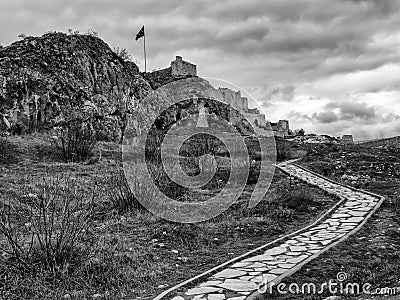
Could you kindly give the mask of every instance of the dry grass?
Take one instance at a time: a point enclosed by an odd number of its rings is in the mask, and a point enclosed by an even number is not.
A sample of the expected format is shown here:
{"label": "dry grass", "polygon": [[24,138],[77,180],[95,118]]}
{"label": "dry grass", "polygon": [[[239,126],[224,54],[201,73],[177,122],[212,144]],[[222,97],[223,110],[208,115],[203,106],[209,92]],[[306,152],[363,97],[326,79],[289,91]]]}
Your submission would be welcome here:
{"label": "dry grass", "polygon": [[92,221],[93,214],[92,210],[95,199],[95,190],[88,194],[82,189],[76,186],[72,179],[65,177],[54,177],[49,175],[33,186],[25,186],[20,195],[15,199],[10,198],[2,200],[0,211],[0,250],[3,254],[1,258],[4,266],[10,270],[35,273],[45,271],[50,272],[54,277],[80,264],[87,258],[90,252],[85,243]]}
{"label": "dry grass", "polygon": [[[27,207],[33,200],[32,207],[45,208],[45,218],[30,220],[30,209],[26,210],[28,219],[16,223],[22,232],[14,232],[19,237],[25,236],[28,243],[32,232],[24,225],[31,222],[30,230],[50,223],[55,206],[62,208],[63,199],[78,199],[69,201],[71,212],[78,212],[76,224],[81,224],[84,214],[94,214],[89,228],[79,236],[71,255],[65,255],[60,251],[50,252],[47,261],[52,261],[51,257],[56,257],[56,264],[46,266],[46,250],[39,261],[28,257],[38,271],[36,276],[22,268],[14,268],[12,273],[5,263],[0,270],[0,290],[4,299],[59,299],[67,295],[73,299],[90,299],[96,293],[107,299],[150,299],[169,286],[177,283],[285,234],[308,224],[322,211],[333,205],[334,200],[327,198],[326,202],[316,201],[306,202],[317,209],[311,211],[299,210],[295,207],[288,207],[291,201],[303,202],[297,191],[306,187],[296,185],[290,186],[285,176],[277,172],[270,190],[261,203],[253,209],[248,209],[246,201],[254,187],[249,185],[239,201],[226,212],[211,220],[194,225],[173,223],[158,218],[141,208],[119,172],[120,164],[117,146],[102,144],[107,150],[107,157],[96,165],[90,165],[53,161],[28,151],[33,141],[29,140],[29,148],[23,143],[17,144],[27,148],[17,162],[11,165],[1,165],[4,176],[0,184],[0,196],[3,200],[12,197],[16,201],[12,203],[16,208],[21,202]],[[53,178],[69,173],[70,187],[64,194],[58,189],[47,189],[47,201],[40,201],[40,179],[49,175]],[[48,244],[55,249],[63,218],[75,217],[75,214],[54,213],[57,217]],[[151,192],[145,186],[135,191],[151,197]],[[99,183],[96,196],[92,202],[91,191],[95,183]],[[45,186],[61,186],[64,184],[47,182]],[[42,231],[36,230],[43,241],[47,241]],[[80,255],[79,249],[91,252],[88,258],[85,251]],[[36,241],[35,248],[40,250],[40,243]],[[7,243],[7,239],[2,238],[2,243]],[[33,197],[22,197],[31,193]],[[24,190],[28,182],[31,186]],[[35,141],[39,145],[39,137]],[[167,190],[174,187],[168,185]]]}

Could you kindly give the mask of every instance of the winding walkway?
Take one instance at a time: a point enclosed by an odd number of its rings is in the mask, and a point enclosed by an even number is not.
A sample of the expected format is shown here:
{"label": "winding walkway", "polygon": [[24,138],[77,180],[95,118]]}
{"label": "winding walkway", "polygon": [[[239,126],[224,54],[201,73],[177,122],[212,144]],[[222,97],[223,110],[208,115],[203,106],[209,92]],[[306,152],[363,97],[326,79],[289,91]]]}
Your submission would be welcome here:
{"label": "winding walkway", "polygon": [[385,198],[378,195],[363,191],[337,183],[289,162],[285,162],[276,166],[286,173],[310,184],[317,186],[332,195],[340,197],[340,201],[313,224],[293,233],[258,248],[166,291],[155,298],[156,300],[173,298],[172,293],[192,282],[200,282],[196,287],[188,289],[173,299],[179,300],[241,300],[255,298],[259,295],[259,288],[278,283],[298,270],[308,262],[358,231],[381,204]]}

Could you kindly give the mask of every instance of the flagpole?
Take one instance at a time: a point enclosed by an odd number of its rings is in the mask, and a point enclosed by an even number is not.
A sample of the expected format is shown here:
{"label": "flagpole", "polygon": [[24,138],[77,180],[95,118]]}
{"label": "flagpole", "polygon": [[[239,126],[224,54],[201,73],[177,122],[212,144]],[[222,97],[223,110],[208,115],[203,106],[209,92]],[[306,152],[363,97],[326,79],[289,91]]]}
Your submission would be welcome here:
{"label": "flagpole", "polygon": [[[146,35],[144,31],[144,51],[145,67],[145,73],[147,72],[147,68],[146,53]],[[143,27],[144,29],[144,26]]]}

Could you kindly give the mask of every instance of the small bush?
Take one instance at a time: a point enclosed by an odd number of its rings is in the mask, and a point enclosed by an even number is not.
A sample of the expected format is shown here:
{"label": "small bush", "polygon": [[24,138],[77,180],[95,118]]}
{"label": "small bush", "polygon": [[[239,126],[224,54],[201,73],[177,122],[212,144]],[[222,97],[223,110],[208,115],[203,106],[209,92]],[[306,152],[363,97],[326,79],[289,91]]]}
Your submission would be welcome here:
{"label": "small bush", "polygon": [[27,271],[37,273],[44,270],[55,276],[67,272],[87,259],[90,254],[90,248],[86,245],[93,214],[92,209],[95,196],[95,189],[87,192],[75,185],[73,181],[67,178],[58,178],[50,176],[43,179],[41,183],[32,188],[25,188],[22,195],[11,201],[1,201],[0,214],[0,261],[3,267],[19,271]]}
{"label": "small bush", "polygon": [[114,53],[124,61],[132,61],[132,57],[131,55],[126,48],[114,47]]}
{"label": "small bush", "polygon": [[275,217],[278,219],[285,220],[283,221],[288,221],[292,219],[294,215],[294,210],[283,206],[278,206],[275,211]]}
{"label": "small bush", "polygon": [[[139,202],[130,188],[122,170],[115,172],[112,176],[112,186],[110,190],[110,194],[111,208],[118,211],[120,213],[130,212],[135,211],[145,211],[145,209],[141,203]],[[142,188],[137,181],[134,184],[138,190]]]}
{"label": "small bush", "polygon": [[18,161],[17,156],[17,147],[11,143],[5,138],[0,138],[0,164],[10,164],[14,163]]}
{"label": "small bush", "polygon": [[298,211],[308,211],[310,207],[313,203],[314,199],[312,194],[305,190],[302,189],[298,190],[286,190],[278,200],[281,205],[286,208],[291,209]]}
{"label": "small bush", "polygon": [[62,152],[63,158],[65,162],[80,162],[85,160],[89,158],[96,143],[96,133],[92,125],[88,122],[83,122],[75,121],[60,127],[59,135],[55,138],[54,142],[56,147]]}

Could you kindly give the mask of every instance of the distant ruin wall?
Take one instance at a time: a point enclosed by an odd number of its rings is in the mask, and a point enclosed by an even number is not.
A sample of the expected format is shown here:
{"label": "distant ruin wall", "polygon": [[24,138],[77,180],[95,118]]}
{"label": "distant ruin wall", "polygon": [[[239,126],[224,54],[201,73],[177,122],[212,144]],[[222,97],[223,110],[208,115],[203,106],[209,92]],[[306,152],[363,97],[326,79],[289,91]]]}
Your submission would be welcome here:
{"label": "distant ruin wall", "polygon": [[278,132],[282,133],[283,135],[283,137],[285,137],[289,135],[289,129],[290,129],[289,125],[289,121],[287,120],[279,120],[278,123]]}
{"label": "distant ruin wall", "polygon": [[342,141],[345,145],[349,145],[354,144],[354,142],[353,135],[343,135],[342,137]]}
{"label": "distant ruin wall", "polygon": [[265,116],[264,114],[260,114],[244,113],[244,115],[252,126],[255,127],[253,126],[261,127],[265,127],[266,125],[266,121]]}
{"label": "distant ruin wall", "polygon": [[395,136],[397,137],[386,138],[373,140],[367,141],[356,142],[356,144],[363,146],[382,146],[399,145],[400,147],[400,136]]}

